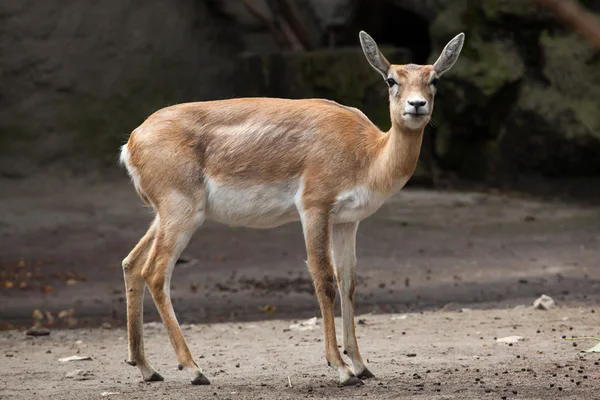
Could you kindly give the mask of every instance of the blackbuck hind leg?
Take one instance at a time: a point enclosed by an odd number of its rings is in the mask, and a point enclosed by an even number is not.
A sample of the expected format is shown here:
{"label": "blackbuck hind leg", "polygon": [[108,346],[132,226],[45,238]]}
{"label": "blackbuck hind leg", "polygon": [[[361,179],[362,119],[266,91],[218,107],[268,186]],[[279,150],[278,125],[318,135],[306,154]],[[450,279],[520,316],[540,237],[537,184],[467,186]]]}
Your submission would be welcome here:
{"label": "blackbuck hind leg", "polygon": [[344,223],[334,225],[332,229],[332,250],[335,269],[341,300],[341,306],[343,330],[343,344],[344,354],[347,354],[351,360],[354,374],[359,378],[372,378],[374,376],[367,368],[360,354],[355,333],[354,312],[355,271],[356,261],[355,245],[358,223]]}
{"label": "blackbuck hind leg", "polygon": [[303,213],[302,219],[307,251],[307,261],[314,283],[316,294],[319,302],[323,320],[326,357],[328,365],[337,369],[341,385],[353,385],[361,383],[343,360],[339,351],[337,343],[334,320],[334,309],[335,293],[334,272],[330,257],[330,242],[331,226],[329,210],[315,209],[309,209]]}
{"label": "blackbuck hind leg", "polygon": [[127,363],[139,368],[145,381],[163,381],[162,375],[158,374],[147,360],[145,356],[143,338],[143,302],[145,287],[145,282],[141,274],[142,269],[145,264],[149,254],[158,224],[158,217],[156,217],[147,232],[129,254],[122,262],[123,271],[126,290],[127,308],[128,352],[128,358]]}
{"label": "blackbuck hind leg", "polygon": [[178,361],[180,370],[185,370],[191,373],[192,384],[199,385],[205,385],[210,384],[193,358],[177,320],[170,297],[170,283],[173,269],[178,258],[188,243],[191,236],[204,220],[204,199],[200,202],[181,195],[167,197],[158,208],[159,224],[152,249],[146,265],[142,273],[165,326]]}

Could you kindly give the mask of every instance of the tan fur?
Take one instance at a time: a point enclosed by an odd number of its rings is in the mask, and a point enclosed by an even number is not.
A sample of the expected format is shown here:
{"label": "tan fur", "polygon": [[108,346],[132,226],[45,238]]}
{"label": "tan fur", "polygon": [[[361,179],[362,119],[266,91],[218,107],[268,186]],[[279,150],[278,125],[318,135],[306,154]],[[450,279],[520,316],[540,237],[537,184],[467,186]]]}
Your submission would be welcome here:
{"label": "tan fur", "polygon": [[[305,176],[310,184],[310,190],[319,192],[318,196],[334,194],[355,185],[364,184],[376,190],[386,190],[391,180],[411,175],[416,165],[421,138],[419,133],[404,133],[396,128],[384,134],[360,113],[332,102],[320,100],[296,100],[255,98],[184,104],[160,110],[134,131],[128,143],[132,163],[140,171],[146,196],[159,200],[161,191],[169,183],[176,185],[176,189],[185,192],[190,186],[195,187],[205,176],[237,186],[247,186],[259,183],[281,182],[292,177]],[[242,125],[257,134],[235,135],[237,125]],[[267,134],[262,133],[264,124],[271,127]]]}
{"label": "tan fur", "polygon": [[[326,356],[328,363],[338,371],[342,385],[358,383],[357,377],[372,377],[359,352],[355,334],[353,298],[354,293],[355,239],[358,222],[369,212],[352,214],[352,207],[376,207],[410,178],[417,165],[424,128],[430,118],[435,90],[430,83],[437,73],[432,66],[390,65],[370,38],[360,36],[367,59],[386,79],[386,74],[398,82],[390,90],[390,115],[393,128],[383,133],[360,111],[331,101],[319,99],[296,100],[265,98],[248,98],[181,104],[157,111],[132,133],[122,156],[140,196],[156,210],[157,217],[148,232],[123,262],[127,293],[129,360],[140,367],[145,380],[152,380],[158,376],[144,356],[142,332],[142,306],[144,283],[148,286],[169,335],[181,367],[192,373],[193,383],[208,383],[192,356],[176,319],[169,293],[171,274],[177,259],[213,204],[208,199],[215,186],[227,188],[223,199],[243,193],[252,198],[254,191],[292,182],[298,186],[299,198],[296,205],[304,230],[308,263],[323,317]],[[338,349],[334,321],[335,286],[340,290],[343,322],[343,346],[352,363],[352,369],[344,362]],[[416,95],[429,103],[428,113],[413,117],[405,111],[406,102]],[[462,44],[462,38],[457,37],[439,65],[453,65]],[[335,220],[340,198],[349,203],[345,220]],[[275,202],[289,202],[291,194],[284,189],[275,189]],[[247,208],[262,218],[261,210]]]}

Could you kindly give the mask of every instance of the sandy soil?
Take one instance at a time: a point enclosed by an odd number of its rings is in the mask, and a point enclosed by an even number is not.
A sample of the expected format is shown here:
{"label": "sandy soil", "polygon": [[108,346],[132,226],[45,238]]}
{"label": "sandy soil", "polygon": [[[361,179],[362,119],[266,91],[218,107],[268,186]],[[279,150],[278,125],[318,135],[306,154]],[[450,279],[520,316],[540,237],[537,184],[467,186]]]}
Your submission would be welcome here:
{"label": "sandy soil", "polygon": [[[600,379],[599,353],[581,353],[594,343],[565,341],[562,336],[599,335],[600,313],[593,313],[591,308],[560,308],[549,311],[523,309],[459,312],[429,312],[413,314],[362,315],[357,330],[362,352],[377,377],[361,387],[337,387],[336,372],[325,365],[321,326],[311,331],[300,332],[289,329],[291,321],[276,320],[259,322],[185,325],[184,332],[198,361],[211,381],[211,386],[191,386],[185,375],[176,369],[175,357],[163,328],[152,323],[145,329],[148,358],[165,378],[165,382],[143,383],[137,369],[125,364],[126,350],[125,330],[119,329],[106,330],[101,328],[52,331],[49,337],[31,338],[16,330],[0,333],[3,380],[0,387],[0,398],[13,399],[49,398],[58,399],[100,399],[105,392],[116,393],[103,397],[113,399],[189,399],[203,398],[234,399],[360,398],[385,399],[413,397],[420,399],[597,399]],[[518,335],[525,339],[513,345],[495,342],[495,338]],[[58,362],[59,358],[75,355],[91,356],[92,361]],[[82,370],[75,379],[65,376],[76,370]]]}
{"label": "sandy soil", "polygon": [[[337,388],[334,373],[325,366],[320,329],[308,332],[287,331],[292,319],[316,317],[318,308],[306,267],[300,225],[291,224],[270,230],[231,228],[208,222],[195,235],[174,273],[171,292],[179,320],[188,324],[185,331],[193,351],[213,384],[210,388],[193,388],[175,368],[174,356],[162,328],[148,328],[146,333],[149,356],[166,381],[158,384],[141,383],[137,369],[125,366],[126,348],[123,327],[125,308],[120,262],[144,232],[151,219],[125,178],[48,177],[0,182],[0,326],[1,330],[0,398],[101,398],[101,392],[119,392],[113,398],[339,398],[367,396],[378,399],[413,396],[425,399],[513,399],[598,399],[598,357],[576,353],[592,343],[580,343],[576,349],[562,335],[599,336],[600,322],[592,309],[600,304],[600,209],[598,205],[568,202],[553,198],[532,198],[518,193],[462,192],[407,189],[390,199],[375,215],[362,223],[358,233],[357,311],[366,322],[357,326],[362,350],[379,379],[359,388]],[[561,308],[550,313],[514,307],[530,305],[542,292],[552,296]],[[33,314],[52,330],[49,337],[27,338],[21,331],[31,326]],[[511,347],[494,343],[494,336],[523,335],[527,340]],[[58,358],[78,353],[92,356],[93,360],[61,364]],[[150,296],[146,296],[145,321],[158,321]],[[90,373],[82,381],[64,376],[77,368]],[[400,313],[412,313],[406,319],[392,318]],[[102,323],[110,323],[111,330],[98,328]],[[459,313],[465,307],[476,311]]]}
{"label": "sandy soil", "polygon": [[[359,312],[400,312],[438,309],[450,303],[449,309],[499,307],[529,304],[542,293],[550,294],[563,304],[596,304],[600,296],[600,207],[561,202],[555,199],[536,200],[517,194],[503,194],[406,189],[392,198],[374,215],[360,225],[357,244],[358,264],[357,306]],[[80,324],[123,323],[125,311],[121,262],[144,232],[151,219],[148,210],[142,207],[127,179],[121,176],[111,179],[41,177],[37,179],[0,182],[0,325],[29,326],[34,308],[57,315],[61,310],[73,309]],[[184,322],[212,322],[311,317],[318,308],[305,263],[306,258],[300,226],[296,223],[269,230],[234,228],[208,222],[197,233],[184,253],[186,262],[176,266],[171,291],[178,316]],[[146,295],[145,310],[149,319],[156,320],[157,314],[150,298]]]}

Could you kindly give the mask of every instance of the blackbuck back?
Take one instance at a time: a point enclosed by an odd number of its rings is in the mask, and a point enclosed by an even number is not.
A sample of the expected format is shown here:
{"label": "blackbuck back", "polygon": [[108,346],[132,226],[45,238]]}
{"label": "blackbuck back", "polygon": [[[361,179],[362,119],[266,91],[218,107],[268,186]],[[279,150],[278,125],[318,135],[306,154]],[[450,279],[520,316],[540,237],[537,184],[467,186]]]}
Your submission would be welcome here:
{"label": "blackbuck back", "polygon": [[[462,33],[451,40],[433,65],[391,65],[368,34],[360,31],[360,42],[369,63],[383,78],[389,89],[391,129],[382,133],[360,110],[322,99],[295,100],[268,98],[248,98],[180,104],[159,110],[132,132],[127,144],[122,147],[121,160],[128,170],[138,194],[156,213],[147,232],[122,263],[126,288],[129,364],[138,366],[145,381],[163,380],[145,357],[143,341],[142,307],[145,285],[149,289],[175,350],[180,369],[190,372],[192,384],[210,384],[193,358],[180,329],[170,298],[170,280],[175,263],[194,232],[207,218],[231,225],[267,228],[293,221],[301,221],[304,234],[308,264],[322,313],[327,364],[336,370],[342,385],[362,384],[361,379],[373,377],[360,354],[355,335],[353,301],[355,286],[355,238],[359,222],[375,212],[388,197],[402,188],[414,172],[419,155],[423,132],[430,119],[439,78],[455,64],[465,39]],[[338,349],[334,323],[334,305],[337,284],[340,293],[343,328],[343,349],[352,364],[346,364]]]}

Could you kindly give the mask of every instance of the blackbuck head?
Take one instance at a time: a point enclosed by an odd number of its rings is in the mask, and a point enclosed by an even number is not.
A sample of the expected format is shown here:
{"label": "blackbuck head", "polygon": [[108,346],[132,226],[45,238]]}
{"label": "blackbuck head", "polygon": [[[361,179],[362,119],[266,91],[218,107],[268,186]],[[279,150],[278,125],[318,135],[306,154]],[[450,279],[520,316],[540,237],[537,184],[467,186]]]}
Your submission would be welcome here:
{"label": "blackbuck head", "polygon": [[451,40],[445,47],[436,62],[432,65],[417,65],[413,64],[399,65],[390,64],[381,52],[373,38],[362,30],[359,35],[363,51],[370,65],[382,75],[389,88],[390,113],[393,123],[409,130],[422,130],[430,120],[439,78],[453,66],[457,60],[463,46],[465,35],[461,33]]}

